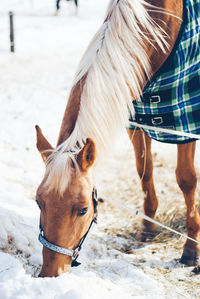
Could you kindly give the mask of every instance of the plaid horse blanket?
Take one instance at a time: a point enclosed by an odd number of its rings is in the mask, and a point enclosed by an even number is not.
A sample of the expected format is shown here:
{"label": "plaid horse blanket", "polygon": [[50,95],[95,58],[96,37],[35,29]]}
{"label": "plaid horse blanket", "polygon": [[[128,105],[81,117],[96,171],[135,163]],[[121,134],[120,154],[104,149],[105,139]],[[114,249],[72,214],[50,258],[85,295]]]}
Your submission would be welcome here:
{"label": "plaid horse blanket", "polygon": [[[200,0],[183,0],[184,11],[182,24],[178,39],[170,55],[159,71],[153,77],[147,84],[140,99],[133,102],[135,113],[135,119],[129,118],[138,123],[158,127],[167,128],[179,131],[196,134],[200,134]],[[156,132],[152,130],[143,129],[147,135],[158,141],[176,144],[190,142],[196,140],[185,137],[164,133]],[[130,125],[129,128],[134,129],[137,127]]]}

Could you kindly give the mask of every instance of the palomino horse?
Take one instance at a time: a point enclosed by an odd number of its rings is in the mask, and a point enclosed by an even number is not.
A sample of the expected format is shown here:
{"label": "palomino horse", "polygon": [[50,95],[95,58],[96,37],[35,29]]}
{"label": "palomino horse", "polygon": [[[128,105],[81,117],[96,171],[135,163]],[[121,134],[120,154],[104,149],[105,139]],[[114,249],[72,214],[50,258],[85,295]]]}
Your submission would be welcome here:
{"label": "palomino horse", "polygon": [[[119,129],[124,127],[128,124],[129,112],[134,117],[133,101],[140,97],[144,88],[171,55],[175,55],[176,41],[180,39],[180,33],[185,25],[183,10],[192,13],[191,7],[199,11],[199,0],[160,0],[158,8],[158,0],[111,0],[105,21],[93,39],[81,61],[67,104],[56,148],[52,147],[43,135],[40,129],[37,125],[37,147],[41,154],[46,166],[44,178],[37,191],[36,199],[41,210],[40,225],[41,229],[40,240],[43,245],[43,263],[40,276],[56,276],[69,270],[82,242],[86,235],[96,215],[94,192],[94,168],[97,159],[110,149]],[[197,240],[200,229],[200,219],[195,204],[194,196],[197,180],[194,165],[195,141],[178,144],[177,167],[176,171],[177,181],[183,193],[187,208],[187,228],[188,236]],[[142,187],[145,194],[144,205],[145,214],[154,218],[158,204],[153,181],[153,172],[151,148],[151,138],[144,134],[142,130],[128,130],[135,151],[137,170],[141,179]],[[185,244],[181,261],[188,265],[195,265],[199,264],[200,249],[198,244],[188,239]],[[143,221],[143,232],[148,232],[156,229],[151,223]],[[146,156],[146,163],[144,159],[144,151]]]}

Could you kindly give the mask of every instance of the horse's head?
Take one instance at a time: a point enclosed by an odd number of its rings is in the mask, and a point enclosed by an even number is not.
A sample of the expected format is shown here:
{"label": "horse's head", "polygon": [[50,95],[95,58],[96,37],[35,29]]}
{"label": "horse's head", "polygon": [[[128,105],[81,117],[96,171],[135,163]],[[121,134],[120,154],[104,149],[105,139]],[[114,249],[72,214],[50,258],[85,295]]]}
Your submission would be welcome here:
{"label": "horse's head", "polygon": [[[51,183],[54,184],[54,182],[48,179],[51,169],[48,164],[48,158],[52,151],[52,147],[42,134],[40,129],[37,125],[37,147],[48,168],[42,181],[37,191],[36,198],[38,204],[41,210],[40,224],[41,230],[40,238],[43,245],[43,264],[40,276],[45,277],[57,276],[65,272],[70,270],[73,258],[76,254],[77,248],[88,231],[92,222],[96,215],[95,203],[93,189],[94,185],[92,171],[92,165],[94,164],[96,157],[96,151],[95,144],[91,139],[87,139],[86,143],[82,150],[74,156],[79,169],[77,172],[77,166],[75,167],[74,163],[71,159],[70,174],[66,170],[65,174],[67,183],[63,192],[61,192],[56,188],[52,188]],[[65,248],[68,254],[67,255],[60,253],[61,247]],[[57,245],[57,251],[56,247],[52,247],[52,244]],[[51,249],[47,248],[50,244]],[[43,243],[47,241],[48,245]],[[70,180],[68,177],[70,175]],[[53,180],[53,175],[51,179]]]}

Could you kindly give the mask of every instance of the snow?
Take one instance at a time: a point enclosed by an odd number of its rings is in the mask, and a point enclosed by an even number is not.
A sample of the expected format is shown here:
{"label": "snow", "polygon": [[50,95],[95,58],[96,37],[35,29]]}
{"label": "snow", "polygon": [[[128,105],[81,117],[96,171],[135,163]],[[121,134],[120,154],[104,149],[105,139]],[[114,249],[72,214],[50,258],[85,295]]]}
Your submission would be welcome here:
{"label": "snow", "polygon": [[[89,41],[101,23],[109,0],[80,0],[79,16],[74,16],[75,10],[73,3],[63,1],[59,16],[55,17],[55,0],[2,0],[0,10],[0,102],[1,106],[0,113],[1,123],[0,134],[1,138],[0,157],[1,180],[0,201],[0,298],[30,298],[78,299],[99,298],[190,298],[190,293],[197,299],[198,279],[190,276],[191,269],[183,267],[174,259],[180,257],[183,244],[183,239],[173,243],[142,244],[137,243],[132,235],[137,225],[135,218],[105,203],[100,205],[98,225],[91,232],[80,256],[81,266],[73,269],[71,274],[64,274],[56,278],[37,278],[42,262],[42,247],[37,240],[38,234],[39,210],[34,200],[36,190],[43,175],[44,167],[35,145],[35,125],[39,124],[47,138],[55,145],[72,80],[79,61]],[[134,208],[141,209],[142,203],[141,199],[142,195],[131,148],[126,135],[121,137],[117,151],[106,159],[105,167],[98,170],[99,191],[106,196],[117,199]],[[163,201],[160,212],[164,210],[170,214],[176,212],[170,205],[166,207],[167,198],[176,199],[179,210],[183,201],[181,193],[175,183],[175,176],[173,172],[176,154],[173,146],[168,146],[168,156],[166,156],[166,145],[153,143],[156,172],[156,184],[159,196]],[[8,11],[14,10],[14,17],[16,41],[16,54],[9,54]],[[125,250],[131,247],[133,252],[126,255]]]}

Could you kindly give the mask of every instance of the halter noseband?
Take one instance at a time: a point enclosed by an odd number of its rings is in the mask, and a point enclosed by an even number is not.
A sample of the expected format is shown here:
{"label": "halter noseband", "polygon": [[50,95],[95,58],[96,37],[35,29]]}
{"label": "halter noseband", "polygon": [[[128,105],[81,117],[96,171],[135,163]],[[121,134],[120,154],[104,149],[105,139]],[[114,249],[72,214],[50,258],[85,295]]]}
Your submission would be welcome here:
{"label": "halter noseband", "polygon": [[92,193],[92,197],[94,208],[94,216],[92,220],[88,230],[81,240],[80,241],[78,245],[74,250],[63,247],[50,242],[44,237],[43,230],[43,229],[40,223],[40,231],[38,239],[41,244],[45,247],[55,252],[72,257],[72,267],[80,265],[80,264],[77,260],[79,253],[82,248],[82,244],[83,244],[93,224],[97,222],[97,215],[96,217],[98,201],[97,200],[97,190],[94,186]]}

